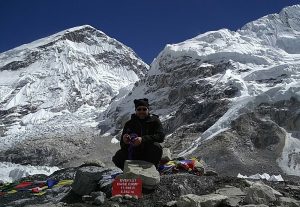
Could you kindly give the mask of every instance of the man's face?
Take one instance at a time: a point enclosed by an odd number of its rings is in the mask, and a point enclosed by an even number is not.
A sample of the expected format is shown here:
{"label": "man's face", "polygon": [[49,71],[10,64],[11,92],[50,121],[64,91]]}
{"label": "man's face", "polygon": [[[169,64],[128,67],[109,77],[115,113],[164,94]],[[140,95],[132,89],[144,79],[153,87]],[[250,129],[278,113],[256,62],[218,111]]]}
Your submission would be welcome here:
{"label": "man's face", "polygon": [[136,114],[140,119],[144,119],[148,114],[149,112],[147,107],[143,106],[138,106],[136,109]]}

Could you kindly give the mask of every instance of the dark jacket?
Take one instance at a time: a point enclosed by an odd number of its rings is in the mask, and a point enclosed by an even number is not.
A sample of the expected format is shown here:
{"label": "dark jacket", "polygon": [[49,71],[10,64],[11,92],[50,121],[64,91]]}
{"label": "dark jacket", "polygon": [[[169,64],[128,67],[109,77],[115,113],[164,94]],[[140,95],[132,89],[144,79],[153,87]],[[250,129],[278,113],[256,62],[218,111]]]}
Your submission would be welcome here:
{"label": "dark jacket", "polygon": [[128,134],[135,133],[140,137],[142,137],[142,144],[152,143],[155,142],[162,143],[164,140],[165,136],[162,125],[157,115],[153,114],[149,114],[145,119],[139,119],[137,115],[136,114],[132,114],[130,120],[125,123],[122,133],[120,142],[121,148],[128,148],[128,145],[125,144],[123,140],[123,135],[127,133]]}

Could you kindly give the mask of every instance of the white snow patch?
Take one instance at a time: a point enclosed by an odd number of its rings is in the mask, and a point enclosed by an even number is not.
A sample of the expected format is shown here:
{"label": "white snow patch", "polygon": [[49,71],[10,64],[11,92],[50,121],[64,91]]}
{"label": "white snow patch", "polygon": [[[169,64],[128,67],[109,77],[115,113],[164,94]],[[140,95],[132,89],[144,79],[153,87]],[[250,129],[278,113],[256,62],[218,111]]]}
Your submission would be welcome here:
{"label": "white snow patch", "polygon": [[17,180],[23,177],[30,176],[28,175],[41,174],[50,175],[59,169],[58,167],[40,166],[24,165],[16,164],[8,162],[0,162],[0,180],[4,181],[5,182],[12,182]]}
{"label": "white snow patch", "polygon": [[286,133],[285,144],[281,157],[277,160],[279,167],[286,173],[290,175],[293,175],[300,176],[300,162],[299,164],[300,156],[300,140],[293,137],[292,137],[291,133]]}
{"label": "white snow patch", "polygon": [[113,137],[111,141],[111,143],[116,144],[120,142],[116,137]]}

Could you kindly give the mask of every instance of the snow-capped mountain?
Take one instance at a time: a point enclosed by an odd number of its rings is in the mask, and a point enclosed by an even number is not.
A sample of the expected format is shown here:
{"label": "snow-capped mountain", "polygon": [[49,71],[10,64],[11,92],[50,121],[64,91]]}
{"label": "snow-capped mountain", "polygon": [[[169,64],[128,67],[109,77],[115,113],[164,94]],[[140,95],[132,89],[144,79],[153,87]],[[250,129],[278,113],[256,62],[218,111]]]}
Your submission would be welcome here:
{"label": "snow-capped mountain", "polygon": [[[300,138],[299,111],[297,107],[300,100],[300,5],[284,8],[279,14],[268,15],[247,24],[237,31],[232,31],[225,29],[205,33],[193,38],[177,44],[167,45],[164,49],[152,63],[146,76],[136,83],[132,91],[125,97],[117,102],[113,102],[102,115],[102,125],[112,129],[108,132],[113,133],[114,129],[120,129],[133,110],[133,99],[141,97],[149,97],[152,111],[160,116],[168,133],[166,144],[170,146],[175,153],[184,156],[196,156],[206,158],[208,163],[219,170],[243,170],[247,172],[266,169],[272,164],[275,171],[300,176]],[[244,131],[249,133],[243,135],[243,144],[237,146],[232,142],[236,142]]]}
{"label": "snow-capped mountain", "polygon": [[300,84],[300,5],[285,8],[278,14],[271,14],[249,23],[237,31],[223,29],[206,33],[177,44],[167,45],[149,67],[129,48],[99,31],[89,26],[76,27],[0,54],[0,142],[0,148],[7,151],[0,153],[0,160],[27,163],[51,165],[61,164],[88,145],[90,135],[98,129],[103,133],[117,135],[134,110],[133,99],[147,97],[150,101],[151,111],[160,116],[168,135],[164,144],[179,156],[194,156],[203,159],[220,173],[229,174],[283,173],[300,176]]}
{"label": "snow-capped mountain", "polygon": [[145,75],[149,67],[131,49],[100,31],[88,25],[84,25],[66,30],[45,38],[21,46],[0,54],[0,149],[4,150],[19,142],[28,138],[42,138],[60,136],[71,136],[88,128],[96,126],[98,114],[105,110],[115,96],[121,97],[130,91],[134,83]]}

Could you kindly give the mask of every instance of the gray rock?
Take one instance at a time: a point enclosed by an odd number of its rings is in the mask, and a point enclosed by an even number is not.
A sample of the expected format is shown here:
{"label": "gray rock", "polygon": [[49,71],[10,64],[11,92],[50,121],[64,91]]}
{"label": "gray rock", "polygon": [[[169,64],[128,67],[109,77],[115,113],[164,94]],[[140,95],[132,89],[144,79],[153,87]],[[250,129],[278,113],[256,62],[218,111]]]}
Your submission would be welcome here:
{"label": "gray rock", "polygon": [[227,204],[230,206],[237,206],[242,200],[245,196],[246,194],[239,188],[238,188],[231,186],[225,186],[225,188],[218,189],[216,192],[218,194],[220,194],[228,197]]}
{"label": "gray rock", "polygon": [[210,170],[206,170],[204,175],[207,176],[218,176],[218,173],[216,171]]}
{"label": "gray rock", "polygon": [[300,201],[298,200],[296,200],[292,198],[285,197],[281,197],[280,196],[279,201],[282,207],[300,207]]}
{"label": "gray rock", "polygon": [[122,199],[123,196],[121,195],[116,195],[110,198],[112,201],[116,201],[117,202],[122,203],[123,200]]}
{"label": "gray rock", "polygon": [[300,193],[300,186],[292,185],[287,185],[287,189],[288,188],[292,190],[299,191]]}
{"label": "gray rock", "polygon": [[161,160],[168,161],[172,160],[171,152],[169,148],[163,148],[163,152]]}
{"label": "gray rock", "polygon": [[138,196],[134,195],[132,196],[132,200],[138,200],[139,199]]}
{"label": "gray rock", "polygon": [[82,166],[92,166],[105,167],[105,164],[100,160],[95,159],[93,160],[85,160],[83,165],[82,163]]}
{"label": "gray rock", "polygon": [[102,194],[98,196],[94,199],[94,203],[97,205],[100,205],[104,203],[105,201],[106,196],[103,192]]}
{"label": "gray rock", "polygon": [[168,207],[173,207],[177,206],[177,201],[172,201],[168,202],[165,206]]}
{"label": "gray rock", "polygon": [[54,173],[49,176],[50,179],[59,180],[63,180],[67,179],[65,180],[72,179],[72,181],[75,177],[76,173],[79,168],[75,167],[72,167],[68,168],[64,168],[54,172]]}
{"label": "gray rock", "polygon": [[180,207],[213,207],[218,206],[225,203],[228,198],[228,197],[223,195],[217,194],[209,194],[200,196],[192,194],[188,194],[180,197],[177,202],[177,206]]}
{"label": "gray rock", "polygon": [[179,207],[201,207],[200,201],[199,203],[198,201],[200,196],[199,196],[192,194],[186,194],[188,195],[181,196],[178,200],[176,204]]}
{"label": "gray rock", "polygon": [[87,202],[92,202],[94,200],[92,196],[88,195],[84,195],[83,197],[82,195],[82,201]]}
{"label": "gray rock", "polygon": [[272,188],[273,192],[276,197],[282,197],[283,195],[283,194],[276,190]]}
{"label": "gray rock", "polygon": [[106,197],[106,194],[105,193],[100,191],[95,191],[97,192],[92,192],[90,195],[94,198],[99,197],[97,196],[102,196]]}
{"label": "gray rock", "polygon": [[264,204],[268,205],[271,201],[272,202],[276,201],[276,198],[272,188],[271,187],[261,183],[254,183],[248,190],[247,194],[244,200],[246,204]]}
{"label": "gray rock", "polygon": [[249,180],[243,179],[243,180],[247,187],[251,187],[255,182]]}
{"label": "gray rock", "polygon": [[21,199],[14,201],[9,204],[12,204],[14,206],[19,206],[25,203],[26,202],[33,200],[33,198],[24,198],[26,199]]}
{"label": "gray rock", "polygon": [[16,168],[16,169],[11,170],[9,173],[9,177],[13,178],[14,180],[18,180],[23,177],[29,176],[29,173],[24,170]]}
{"label": "gray rock", "polygon": [[94,191],[96,189],[98,182],[102,177],[102,175],[106,169],[101,167],[91,166],[86,166],[88,167],[83,167],[77,170],[75,177],[75,179],[72,185],[72,189],[76,194],[81,195],[87,195]]}
{"label": "gray rock", "polygon": [[131,200],[133,197],[133,196],[126,194],[123,196],[125,199]]}
{"label": "gray rock", "polygon": [[159,183],[160,181],[160,177],[159,172],[158,172],[153,164],[145,161],[137,160],[126,160],[125,163],[123,174],[118,176],[118,178],[139,178],[139,176],[142,180],[142,184],[143,188],[150,190],[154,189]]}
{"label": "gray rock", "polygon": [[199,172],[200,172],[201,175],[204,175],[205,173],[205,169],[204,164],[205,164],[203,160],[199,160],[201,161],[195,161],[195,165],[194,168]]}
{"label": "gray rock", "polygon": [[70,188],[71,187],[60,186],[62,187],[57,187],[49,189],[47,190],[50,192],[54,194],[66,193]]}
{"label": "gray rock", "polygon": [[250,205],[244,205],[241,207],[269,207],[269,206],[262,204],[257,205],[253,204],[248,204]]}

